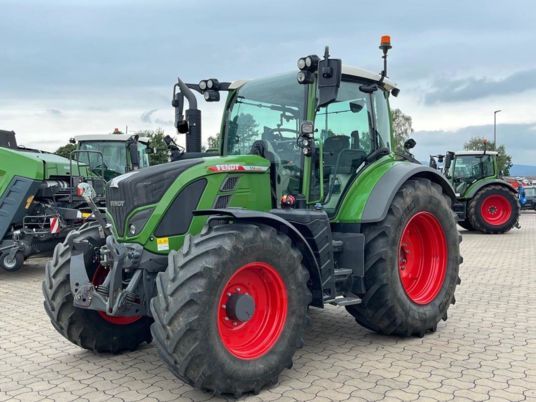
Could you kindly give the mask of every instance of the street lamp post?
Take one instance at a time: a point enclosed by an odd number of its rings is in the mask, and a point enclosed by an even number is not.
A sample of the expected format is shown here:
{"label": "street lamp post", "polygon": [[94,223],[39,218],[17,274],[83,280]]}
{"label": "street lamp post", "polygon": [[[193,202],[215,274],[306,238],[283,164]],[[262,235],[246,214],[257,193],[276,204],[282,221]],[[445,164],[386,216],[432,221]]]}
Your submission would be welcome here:
{"label": "street lamp post", "polygon": [[497,113],[501,112],[503,110],[495,110],[494,113],[494,145],[495,149],[497,147],[496,142],[496,119]]}

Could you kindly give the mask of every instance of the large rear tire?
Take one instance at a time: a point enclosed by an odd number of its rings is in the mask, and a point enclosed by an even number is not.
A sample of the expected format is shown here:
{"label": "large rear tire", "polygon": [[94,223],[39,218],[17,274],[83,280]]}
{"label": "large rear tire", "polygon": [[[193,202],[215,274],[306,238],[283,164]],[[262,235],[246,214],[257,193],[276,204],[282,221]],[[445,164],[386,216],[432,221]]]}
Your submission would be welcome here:
{"label": "large rear tire", "polygon": [[504,186],[498,185],[488,185],[477,192],[468,205],[468,217],[471,224],[475,229],[483,233],[492,234],[499,234],[507,232],[513,228],[517,223],[520,215],[520,204],[515,194],[510,190]]}
{"label": "large rear tire", "polygon": [[361,304],[347,307],[348,311],[356,318],[357,322],[365,327],[381,334],[405,336],[423,336],[428,331],[435,331],[440,320],[446,320],[448,307],[455,302],[454,296],[455,288],[460,282],[458,275],[460,262],[459,247],[460,236],[457,230],[455,216],[451,209],[450,199],[443,193],[441,187],[427,179],[417,179],[406,182],[397,193],[384,220],[378,223],[368,224],[364,227],[365,241],[365,283],[366,291]]}
{"label": "large rear tire", "polygon": [[104,244],[104,240],[99,236],[98,223],[82,226],[79,231],[71,231],[67,236],[64,242],[57,245],[52,258],[46,265],[45,276],[42,286],[43,293],[45,298],[44,307],[53,325],[60,334],[73,343],[81,347],[95,352],[116,353],[135,350],[141,343],[151,343],[150,326],[153,320],[148,317],[139,317],[135,320],[131,317],[111,317],[102,312],[77,308],[73,306],[73,297],[70,286],[70,261],[72,249],[70,245],[75,240],[80,241],[87,240],[93,247],[84,256],[89,277],[102,282],[103,270],[95,256],[94,250]]}
{"label": "large rear tire", "polygon": [[292,359],[297,347],[303,345],[302,337],[307,318],[307,308],[312,296],[307,286],[308,273],[301,263],[302,256],[287,236],[276,232],[273,228],[248,224],[228,224],[205,229],[198,237],[187,237],[181,251],[171,251],[167,271],[157,275],[157,296],[150,302],[154,321],[151,329],[160,354],[170,368],[179,378],[197,388],[220,394],[230,394],[236,397],[248,392],[258,393],[265,386],[276,382],[281,370],[292,367]]}

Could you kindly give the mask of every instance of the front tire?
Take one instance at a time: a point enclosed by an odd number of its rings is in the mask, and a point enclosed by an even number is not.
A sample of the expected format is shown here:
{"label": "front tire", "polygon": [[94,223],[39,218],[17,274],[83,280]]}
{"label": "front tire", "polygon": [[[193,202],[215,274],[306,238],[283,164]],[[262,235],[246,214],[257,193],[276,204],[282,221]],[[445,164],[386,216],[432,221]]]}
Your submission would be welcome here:
{"label": "front tire", "polygon": [[442,191],[441,187],[427,179],[417,179],[406,182],[397,193],[384,221],[364,226],[365,242],[365,285],[366,291],[361,304],[347,307],[348,311],[355,317],[358,323],[376,332],[387,335],[410,336],[423,336],[428,331],[435,332],[438,322],[442,319],[446,320],[448,307],[454,303],[455,288],[460,281],[458,275],[461,258],[459,254],[459,236],[456,225],[456,220],[451,208],[450,200]]}
{"label": "front tire", "polygon": [[157,296],[151,301],[151,308],[155,321],[151,329],[160,354],[170,368],[179,378],[197,388],[220,394],[230,394],[236,397],[248,392],[258,393],[265,386],[276,382],[281,370],[292,367],[292,359],[297,347],[301,346],[311,295],[307,285],[308,273],[301,263],[302,256],[292,245],[289,238],[269,227],[241,224],[228,224],[205,229],[198,237],[187,237],[180,252],[170,252],[168,270],[157,275]]}
{"label": "front tire", "polygon": [[104,240],[100,237],[98,225],[93,223],[68,233],[64,242],[57,245],[52,258],[46,265],[45,276],[42,287],[45,300],[44,307],[53,325],[59,333],[71,342],[81,347],[95,352],[112,353],[118,353],[135,350],[141,343],[151,343],[150,325],[153,319],[146,317],[140,317],[136,320],[131,317],[111,317],[102,312],[77,308],[73,306],[73,297],[70,286],[70,267],[72,247],[72,242],[86,240],[93,246],[90,251],[84,255],[89,277],[102,283],[103,270],[95,258],[94,250],[104,244]]}
{"label": "front tire", "polygon": [[507,232],[513,228],[518,221],[520,213],[520,205],[518,200],[514,193],[504,186],[498,185],[488,185],[477,192],[477,193],[469,203],[468,214],[469,220],[472,226],[477,230],[483,233],[490,234],[501,234]]}

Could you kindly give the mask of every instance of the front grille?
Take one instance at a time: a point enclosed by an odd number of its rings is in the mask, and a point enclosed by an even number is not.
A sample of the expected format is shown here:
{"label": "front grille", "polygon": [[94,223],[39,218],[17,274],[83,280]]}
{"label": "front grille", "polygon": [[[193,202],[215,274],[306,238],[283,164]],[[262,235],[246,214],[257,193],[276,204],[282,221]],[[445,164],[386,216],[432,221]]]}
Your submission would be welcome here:
{"label": "front grille", "polygon": [[220,195],[222,196],[218,196],[215,202],[214,207],[216,209],[221,209],[226,208],[230,200],[231,196],[232,195]]}
{"label": "front grille", "polygon": [[230,176],[225,180],[220,189],[220,191],[225,192],[234,190],[239,180],[240,176]]}

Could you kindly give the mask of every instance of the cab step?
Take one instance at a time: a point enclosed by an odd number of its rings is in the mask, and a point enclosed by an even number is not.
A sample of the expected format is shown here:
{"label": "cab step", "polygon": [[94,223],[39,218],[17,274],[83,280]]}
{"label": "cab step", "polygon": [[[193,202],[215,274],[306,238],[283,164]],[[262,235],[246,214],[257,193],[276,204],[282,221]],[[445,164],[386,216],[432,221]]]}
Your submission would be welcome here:
{"label": "cab step", "polygon": [[350,296],[348,297],[337,297],[337,298],[326,301],[327,303],[338,306],[347,306],[360,304],[362,301],[362,299],[356,296]]}

